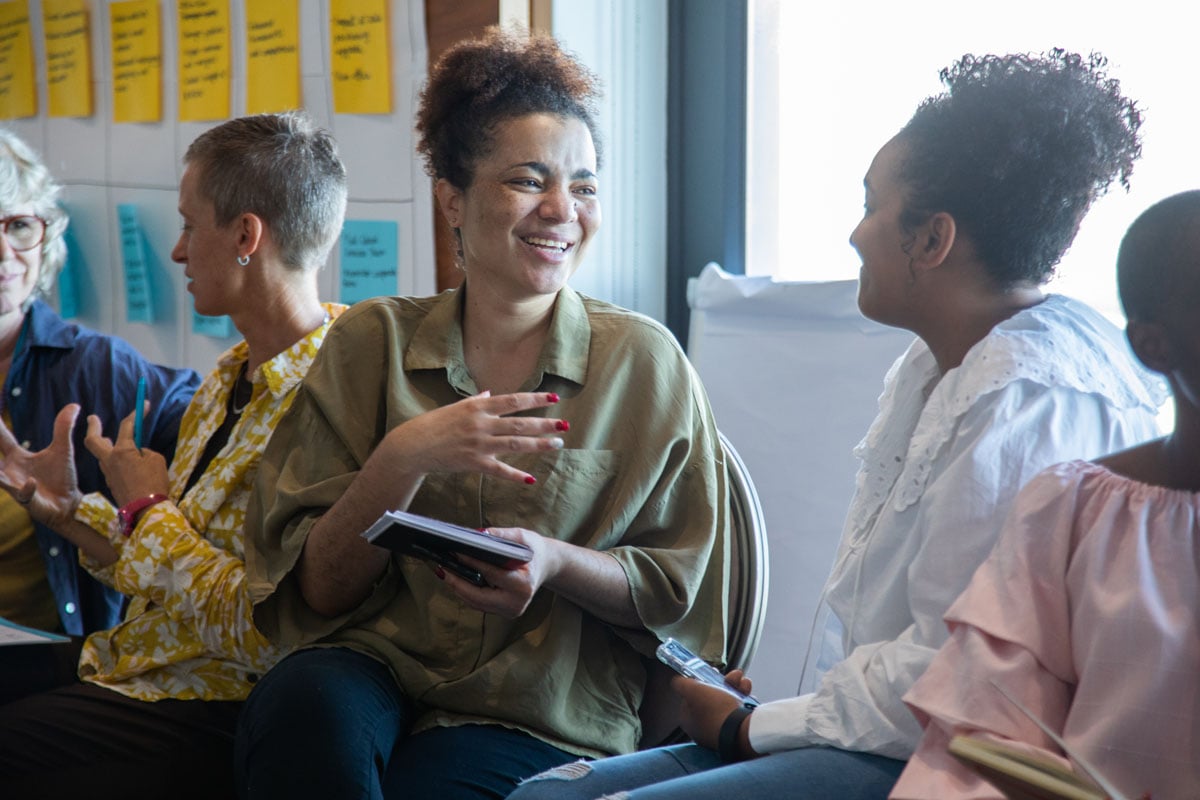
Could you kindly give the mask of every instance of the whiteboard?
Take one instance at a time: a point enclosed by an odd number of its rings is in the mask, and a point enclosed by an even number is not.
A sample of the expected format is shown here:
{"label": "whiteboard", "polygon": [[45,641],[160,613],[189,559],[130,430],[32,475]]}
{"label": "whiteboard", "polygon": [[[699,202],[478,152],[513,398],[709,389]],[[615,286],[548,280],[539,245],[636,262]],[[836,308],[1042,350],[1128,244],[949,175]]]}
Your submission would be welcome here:
{"label": "whiteboard", "polygon": [[729,438],[745,462],[758,491],[765,515],[771,579],[761,642],[749,670],[757,696],[765,701],[795,696],[818,609],[821,590],[834,559],[847,507],[853,494],[858,463],[852,452],[875,416],[886,370],[914,339],[910,333],[863,319],[856,305],[857,281],[779,282],[767,277],[730,276],[711,263],[688,287],[692,313],[688,353],[706,387],[718,426]]}
{"label": "whiteboard", "polygon": [[[41,0],[30,0],[40,115],[2,122],[42,154],[53,175],[64,185],[63,204],[71,216],[72,234],[79,246],[79,263],[74,265],[80,323],[127,339],[153,361],[210,372],[218,355],[239,337],[216,338],[192,332],[192,305],[179,266],[169,259],[180,230],[176,191],[182,172],[182,156],[195,136],[218,123],[177,122],[176,2],[165,0],[160,4],[163,55],[162,122],[147,124],[114,124],[112,114],[107,0],[91,1],[94,114],[88,118],[48,118]],[[396,294],[432,294],[435,290],[432,187],[415,152],[413,126],[417,94],[425,79],[427,55],[423,0],[390,0],[393,112],[386,115],[334,115],[330,83],[329,0],[299,0],[302,104],[317,123],[334,133],[350,179],[348,218],[395,220],[399,232]],[[134,203],[145,233],[156,318],[153,323],[128,322],[125,311],[124,278],[117,229],[117,204]],[[233,0],[230,10],[232,66],[231,106],[234,116],[245,113],[245,24],[243,3]],[[318,279],[324,300],[337,300],[340,283],[337,247]]]}

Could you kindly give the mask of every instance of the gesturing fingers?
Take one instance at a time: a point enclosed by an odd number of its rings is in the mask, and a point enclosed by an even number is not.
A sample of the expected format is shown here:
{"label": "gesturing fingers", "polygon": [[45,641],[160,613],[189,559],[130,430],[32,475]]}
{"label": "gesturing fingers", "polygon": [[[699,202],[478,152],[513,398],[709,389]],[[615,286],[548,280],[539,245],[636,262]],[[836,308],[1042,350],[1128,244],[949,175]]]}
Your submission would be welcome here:
{"label": "gesturing fingers", "polygon": [[[122,419],[118,431],[118,436],[114,446],[135,446],[134,438],[135,418],[137,413],[136,410]],[[143,406],[143,411],[148,407],[148,401],[144,401]]]}
{"label": "gesturing fingers", "polygon": [[399,426],[393,439],[398,463],[411,467],[419,464],[422,472],[479,471],[502,479],[537,483],[533,476],[500,460],[507,455],[560,449],[565,445],[561,434],[571,429],[567,420],[513,414],[552,405],[559,400],[553,393],[519,393],[494,397],[485,392],[422,414]]}
{"label": "gesturing fingers", "polygon": [[490,392],[484,392],[474,398],[480,402],[488,412],[500,416],[505,416],[532,409],[546,407],[559,403],[559,397],[557,393],[549,392],[521,392],[491,396]]}
{"label": "gesturing fingers", "polygon": [[87,433],[83,442],[90,453],[103,463],[112,451],[113,445],[111,441],[103,435],[102,423],[98,415],[89,415],[87,419]]}
{"label": "gesturing fingers", "polygon": [[72,403],[63,407],[56,416],[53,431],[52,442],[61,447],[71,447],[71,433],[76,423],[81,408],[78,404]]}
{"label": "gesturing fingers", "polygon": [[560,449],[563,445],[561,437],[554,435],[570,431],[570,423],[564,419],[532,416],[511,416],[523,411],[551,406],[559,402],[557,393],[535,392],[523,392],[492,397],[485,394],[472,398],[487,417],[485,431],[493,440],[494,453],[523,452],[554,449]]}
{"label": "gesturing fingers", "polygon": [[9,478],[4,472],[0,471],[0,488],[10,494],[16,501],[22,505],[27,505],[30,501],[36,488],[36,482],[31,478],[20,477],[14,480]]}
{"label": "gesturing fingers", "polygon": [[6,424],[0,421],[0,456],[7,457],[13,452],[23,450]]}
{"label": "gesturing fingers", "polygon": [[28,506],[32,500],[37,490],[37,483],[35,479],[31,478],[25,482],[24,486],[17,488],[13,487],[10,492],[16,501],[23,506]]}

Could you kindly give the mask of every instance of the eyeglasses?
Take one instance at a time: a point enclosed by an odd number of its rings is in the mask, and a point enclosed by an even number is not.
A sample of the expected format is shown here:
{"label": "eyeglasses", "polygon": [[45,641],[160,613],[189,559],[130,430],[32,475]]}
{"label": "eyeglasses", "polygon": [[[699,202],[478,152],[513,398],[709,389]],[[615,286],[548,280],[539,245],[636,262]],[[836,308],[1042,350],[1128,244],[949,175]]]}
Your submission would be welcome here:
{"label": "eyeglasses", "polygon": [[47,223],[42,218],[35,216],[24,215],[0,218],[0,231],[12,249],[18,252],[28,251],[42,244],[45,235]]}

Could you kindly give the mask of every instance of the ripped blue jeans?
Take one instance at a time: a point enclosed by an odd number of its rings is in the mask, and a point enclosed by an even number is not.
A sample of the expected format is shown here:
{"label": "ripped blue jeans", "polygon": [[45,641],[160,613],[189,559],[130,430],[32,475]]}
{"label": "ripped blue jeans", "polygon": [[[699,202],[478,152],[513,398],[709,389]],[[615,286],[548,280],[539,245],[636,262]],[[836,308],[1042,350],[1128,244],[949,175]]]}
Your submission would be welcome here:
{"label": "ripped blue jeans", "polygon": [[723,800],[727,798],[770,798],[776,800],[885,800],[906,762],[870,754],[823,747],[813,747],[780,752],[752,760],[724,765],[714,751],[692,744],[661,748],[590,762],[576,762],[553,768],[523,782],[508,800]]}

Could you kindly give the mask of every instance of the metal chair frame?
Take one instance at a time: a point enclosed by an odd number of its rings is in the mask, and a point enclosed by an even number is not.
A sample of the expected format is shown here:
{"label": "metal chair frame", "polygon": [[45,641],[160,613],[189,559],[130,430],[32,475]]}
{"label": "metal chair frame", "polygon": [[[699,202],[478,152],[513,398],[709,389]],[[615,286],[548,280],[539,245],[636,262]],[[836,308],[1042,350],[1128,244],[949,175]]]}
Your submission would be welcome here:
{"label": "metal chair frame", "polygon": [[[721,432],[720,440],[725,458],[729,489],[730,551],[729,615],[726,648],[727,668],[747,670],[760,643],[766,613],[769,584],[769,560],[767,534],[763,509],[748,469],[729,439]],[[686,741],[686,737],[678,727],[678,701],[669,686],[669,679],[674,673],[664,665],[654,662],[650,666],[647,684],[640,713],[644,727],[640,749]]]}

